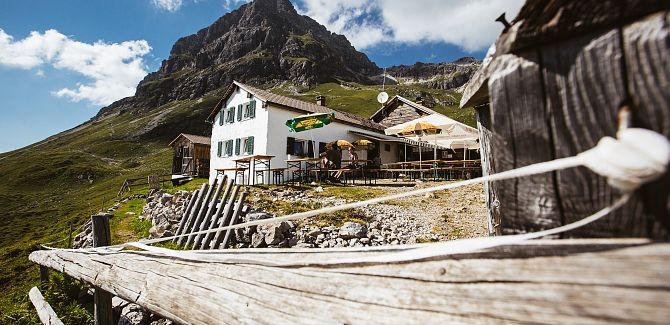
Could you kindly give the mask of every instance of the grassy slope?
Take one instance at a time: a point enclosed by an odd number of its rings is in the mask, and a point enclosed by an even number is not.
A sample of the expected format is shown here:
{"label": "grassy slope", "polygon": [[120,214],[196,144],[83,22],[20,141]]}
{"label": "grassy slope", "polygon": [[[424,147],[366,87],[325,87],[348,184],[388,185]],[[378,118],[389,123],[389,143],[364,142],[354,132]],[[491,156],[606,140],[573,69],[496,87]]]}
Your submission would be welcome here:
{"label": "grassy slope", "polygon": [[[38,282],[38,267],[26,258],[41,243],[58,240],[67,236],[68,222],[73,222],[76,227],[88,221],[90,215],[113,204],[118,190],[124,179],[144,176],[169,171],[172,151],[166,146],[170,138],[131,140],[146,127],[161,119],[161,123],[177,125],[184,119],[194,119],[199,109],[209,110],[219,98],[211,95],[198,100],[173,102],[136,117],[128,113],[83,126],[71,132],[65,132],[39,143],[10,153],[0,154],[0,244],[0,288],[5,292],[0,297],[0,323],[15,323],[32,324],[39,322],[27,298],[27,291]],[[346,88],[334,83],[329,83],[295,94],[287,87],[277,88],[272,91],[311,102],[318,95],[326,95],[330,107],[368,117],[380,107],[375,98],[382,87],[355,85],[357,88]],[[133,200],[117,212],[112,224],[116,241],[147,234],[148,226],[146,222],[139,222],[128,216],[124,212],[141,212],[142,200]],[[385,89],[391,95],[423,91],[445,101],[449,99],[458,103],[459,94],[413,86],[390,86]],[[435,110],[470,125],[474,125],[474,111],[438,106]],[[199,185],[190,183],[189,189]],[[169,188],[174,192],[180,188]]]}
{"label": "grassy slope", "polygon": [[[219,98],[212,96],[202,100],[173,102],[140,116],[125,114],[80,127],[74,132],[65,132],[37,144],[0,156],[0,174],[3,180],[0,184],[0,287],[6,294],[0,295],[0,323],[34,323],[38,321],[26,298],[28,290],[38,282],[38,267],[28,261],[27,256],[42,243],[58,240],[67,236],[69,222],[74,222],[75,228],[88,221],[91,214],[111,206],[124,179],[164,173],[169,171],[172,152],[167,146],[169,140],[134,140],[135,136],[162,115],[164,120],[171,121],[192,117],[199,108],[209,110]],[[146,226],[118,218],[114,223],[129,223],[120,227],[146,231]],[[136,212],[140,203],[131,201],[126,211]]]}

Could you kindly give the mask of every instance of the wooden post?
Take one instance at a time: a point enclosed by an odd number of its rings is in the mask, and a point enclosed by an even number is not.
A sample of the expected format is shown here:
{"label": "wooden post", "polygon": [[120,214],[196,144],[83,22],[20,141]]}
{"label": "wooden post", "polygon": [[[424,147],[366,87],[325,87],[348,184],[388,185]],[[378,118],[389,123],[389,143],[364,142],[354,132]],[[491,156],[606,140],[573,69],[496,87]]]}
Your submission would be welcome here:
{"label": "wooden post", "polygon": [[[227,179],[227,175],[224,175],[221,181],[214,192],[213,197],[212,195],[211,203],[206,212],[199,227],[194,228],[194,231],[202,231],[207,229],[210,225],[212,216],[215,212],[217,200],[225,184]],[[203,238],[204,234],[197,234],[193,243],[193,248],[197,250],[200,245],[200,243]]]}
{"label": "wooden post", "polygon": [[73,225],[72,221],[70,221],[69,224],[69,228],[68,245],[68,249],[72,249],[72,245]]}
{"label": "wooden post", "polygon": [[32,303],[36,309],[38,316],[41,322],[46,325],[63,325],[63,322],[59,319],[54,311],[48,303],[44,299],[41,293],[37,287],[33,287],[29,292],[29,297]]}
{"label": "wooden post", "polygon": [[[96,286],[95,285],[94,300],[94,323],[97,325],[105,325],[113,323],[112,304],[112,295],[108,292]],[[99,213],[91,217],[92,222],[93,242],[93,247],[109,246],[111,243],[111,234],[109,220],[110,213]]]}
{"label": "wooden post", "polygon": [[[223,195],[221,198],[218,208],[213,216],[210,224],[209,229],[213,229],[218,227],[221,216],[224,215],[224,211],[227,206],[228,198],[231,192],[234,183],[232,179],[228,179],[227,185]],[[210,233],[205,234],[204,238],[199,249],[209,249],[210,243],[214,237],[214,233],[210,232]]]}
{"label": "wooden post", "polygon": [[[199,190],[195,190],[193,193],[185,210],[180,221],[180,223],[176,232],[175,235],[180,235],[185,225],[191,210],[192,210],[194,205],[197,200],[198,194],[199,194]],[[173,238],[172,242],[177,242],[177,238]]]}
{"label": "wooden post", "polygon": [[[228,226],[231,226],[235,224],[242,210],[244,202],[248,194],[248,192],[244,191],[246,192],[241,193],[240,198],[237,203],[233,214],[230,219]],[[220,248],[225,249],[229,241],[231,234],[235,231],[231,229],[228,229],[222,242],[221,243]]]}
{"label": "wooden post", "polygon": [[[228,221],[233,212],[235,199],[236,198],[240,188],[240,185],[235,185],[235,186],[223,213],[223,215],[219,221],[218,227],[222,227],[228,224]],[[215,234],[210,246],[212,249],[216,249],[220,244],[222,242],[225,235],[223,230],[218,230]]]}
{"label": "wooden post", "polygon": [[[184,225],[184,227],[181,231],[180,235],[189,233],[194,220],[199,210],[206,192],[209,186],[207,183],[204,183],[201,188],[196,201],[190,212],[189,216]],[[186,242],[186,237],[180,237],[176,240],[178,245],[182,245]]]}
{"label": "wooden post", "polygon": [[48,268],[44,266],[40,266],[40,281],[41,283],[45,283],[49,282],[49,270]]}
{"label": "wooden post", "polygon": [[[209,208],[210,201],[218,182],[218,178],[215,178],[213,182],[209,188],[204,198],[203,197],[202,205],[195,219],[192,228],[187,232],[194,232],[198,230],[206,212]],[[186,241],[185,246],[188,247],[192,245],[196,235],[190,234]]]}

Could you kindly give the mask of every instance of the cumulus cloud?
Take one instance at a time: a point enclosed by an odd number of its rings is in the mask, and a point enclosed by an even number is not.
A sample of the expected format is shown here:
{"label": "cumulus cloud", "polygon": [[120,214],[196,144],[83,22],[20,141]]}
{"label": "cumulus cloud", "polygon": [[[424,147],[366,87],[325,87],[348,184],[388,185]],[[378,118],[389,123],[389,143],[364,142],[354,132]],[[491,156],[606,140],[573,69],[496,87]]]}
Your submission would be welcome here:
{"label": "cumulus cloud", "polygon": [[180,0],[151,0],[153,5],[158,8],[164,10],[172,12],[174,12],[180,9],[184,1]]}
{"label": "cumulus cloud", "polygon": [[86,100],[97,105],[107,105],[118,99],[133,95],[137,84],[147,73],[142,57],[150,52],[151,48],[145,40],[126,41],[121,43],[107,43],[100,41],[90,44],[76,41],[52,29],[41,33],[34,31],[28,37],[16,41],[0,28],[0,65],[22,69],[37,69],[36,75],[43,75],[42,66],[49,65],[55,68],[75,72],[89,79],[90,83],[78,83],[74,89],[64,88],[53,92],[54,96],[65,97],[75,102]]}
{"label": "cumulus cloud", "polygon": [[422,42],[442,42],[456,45],[469,52],[485,49],[493,42],[502,29],[501,25],[493,20],[505,11],[508,17],[515,17],[524,0],[417,0],[409,1],[387,0],[300,0],[299,6],[301,14],[306,14],[336,33],[344,34],[357,49],[364,49],[386,42],[394,43],[415,44]]}

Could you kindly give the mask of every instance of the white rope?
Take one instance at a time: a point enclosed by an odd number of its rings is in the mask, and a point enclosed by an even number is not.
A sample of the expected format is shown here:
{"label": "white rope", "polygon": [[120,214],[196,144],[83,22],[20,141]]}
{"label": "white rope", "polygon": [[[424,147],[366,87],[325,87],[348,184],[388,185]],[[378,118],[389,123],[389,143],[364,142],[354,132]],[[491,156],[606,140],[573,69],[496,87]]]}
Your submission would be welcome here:
{"label": "white rope", "polygon": [[[670,157],[670,142],[662,135],[646,129],[625,129],[618,132],[619,140],[609,137],[602,138],[597,146],[574,157],[568,157],[531,165],[495,174],[464,181],[401,193],[378,198],[268,219],[253,221],[240,224],[163,238],[128,243],[92,250],[98,252],[115,252],[125,247],[132,247],[179,258],[201,258],[206,255],[201,252],[187,251],[175,251],[148,245],[188,236],[307,218],[321,214],[345,210],[396,199],[485,182],[509,179],[580,166],[586,166],[600,175],[607,177],[610,185],[625,193],[610,206],[606,207],[592,215],[574,223],[543,231],[525,234],[461,240],[429,245],[425,247],[412,249],[370,259],[366,258],[336,261],[332,263],[382,263],[412,260],[469,252],[523,241],[555,234],[579,228],[600,218],[625,204],[629,198],[631,192],[643,184],[656,179],[665,173]],[[245,259],[243,263],[268,264],[268,262]],[[287,264],[269,263],[273,265],[296,265],[292,261]]]}

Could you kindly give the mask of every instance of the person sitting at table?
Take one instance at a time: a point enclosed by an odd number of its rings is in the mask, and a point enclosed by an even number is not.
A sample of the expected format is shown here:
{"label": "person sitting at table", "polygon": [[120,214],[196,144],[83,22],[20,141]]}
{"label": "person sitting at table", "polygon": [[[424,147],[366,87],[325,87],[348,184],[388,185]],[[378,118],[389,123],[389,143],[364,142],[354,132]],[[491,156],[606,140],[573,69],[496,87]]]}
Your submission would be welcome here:
{"label": "person sitting at table", "polygon": [[350,168],[357,168],[357,162],[356,162],[359,158],[358,159],[358,155],[355,151],[354,148],[350,148],[348,149],[349,153],[351,162],[350,163],[347,167]]}
{"label": "person sitting at table", "polygon": [[[332,168],[339,169],[341,168],[342,155],[340,147],[336,144],[333,144],[326,152],[326,159],[328,160],[327,164],[328,168]],[[333,176],[335,181],[341,176],[341,172],[339,171]]]}

